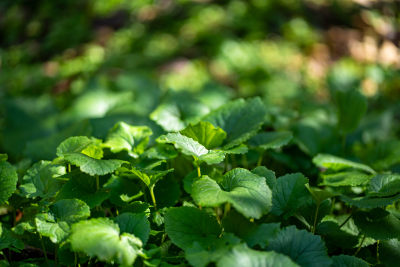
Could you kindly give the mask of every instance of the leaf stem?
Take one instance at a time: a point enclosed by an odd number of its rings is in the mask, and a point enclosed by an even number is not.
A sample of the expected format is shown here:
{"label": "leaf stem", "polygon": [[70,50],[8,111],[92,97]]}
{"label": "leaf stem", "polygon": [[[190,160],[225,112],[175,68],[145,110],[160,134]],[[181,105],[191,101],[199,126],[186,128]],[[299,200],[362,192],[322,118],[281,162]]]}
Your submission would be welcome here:
{"label": "leaf stem", "polygon": [[263,153],[261,152],[257,162],[257,166],[261,166],[263,159]]}
{"label": "leaf stem", "polygon": [[314,235],[316,228],[317,220],[319,209],[320,203],[317,203],[315,212],[313,225],[312,232]]}
{"label": "leaf stem", "polygon": [[153,185],[149,187],[149,189],[152,200],[155,210],[157,210],[156,199],[155,200],[154,189],[154,185]]}
{"label": "leaf stem", "polygon": [[45,261],[47,266],[50,266],[49,263],[47,255],[47,253],[43,239],[41,234],[39,234],[40,240],[40,241],[44,255]]}
{"label": "leaf stem", "polygon": [[100,176],[96,175],[96,191],[98,191],[100,187],[99,182],[99,177]]}
{"label": "leaf stem", "polygon": [[358,254],[362,247],[362,245],[366,237],[364,234],[363,237],[358,248],[357,249],[354,255],[355,256]]}
{"label": "leaf stem", "polygon": [[68,164],[68,173],[72,172],[71,171],[71,164]]}
{"label": "leaf stem", "polygon": [[379,249],[380,240],[377,240],[376,256],[377,258],[377,264],[378,264],[382,263],[380,262]]}
{"label": "leaf stem", "polygon": [[199,164],[197,164],[197,171],[198,177],[201,177],[201,170]]}

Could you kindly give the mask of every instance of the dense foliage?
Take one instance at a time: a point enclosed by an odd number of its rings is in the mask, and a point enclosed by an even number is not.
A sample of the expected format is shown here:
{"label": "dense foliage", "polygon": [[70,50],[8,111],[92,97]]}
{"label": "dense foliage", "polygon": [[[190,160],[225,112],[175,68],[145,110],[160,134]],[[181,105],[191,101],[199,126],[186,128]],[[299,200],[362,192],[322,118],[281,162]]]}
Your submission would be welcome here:
{"label": "dense foliage", "polygon": [[223,1],[87,1],[5,1],[0,2],[1,66],[0,81],[0,266],[272,266],[397,266],[400,259],[400,159],[399,50],[396,45],[398,20],[397,3],[376,3],[372,1]]}

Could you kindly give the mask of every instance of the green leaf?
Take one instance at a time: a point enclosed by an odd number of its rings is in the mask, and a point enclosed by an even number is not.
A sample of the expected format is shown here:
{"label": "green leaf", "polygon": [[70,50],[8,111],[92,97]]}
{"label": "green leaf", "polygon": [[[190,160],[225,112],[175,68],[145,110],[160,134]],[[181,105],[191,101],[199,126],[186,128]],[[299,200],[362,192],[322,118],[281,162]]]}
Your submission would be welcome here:
{"label": "green leaf", "polygon": [[362,118],[367,110],[367,100],[358,90],[354,89],[355,90],[349,90],[343,91],[337,90],[335,96],[338,112],[338,128],[346,134],[351,132],[355,130],[358,126]]}
{"label": "green leaf", "polygon": [[87,203],[90,208],[96,207],[101,204],[104,200],[108,198],[110,193],[103,189],[97,190],[96,187],[96,181],[95,177],[90,176],[84,173],[82,173],[77,170],[64,175],[63,177],[69,178],[68,182],[62,187],[56,197],[56,200],[67,199],[79,199]]}
{"label": "green leaf", "polygon": [[228,252],[233,245],[240,243],[240,239],[229,233],[220,238],[215,240],[206,246],[202,246],[199,242],[194,242],[191,246],[185,249],[185,257],[192,266],[199,267],[206,267],[209,263],[217,261]]}
{"label": "green leaf", "polygon": [[123,151],[127,151],[130,156],[136,158],[143,153],[149,141],[149,137],[152,135],[152,131],[149,127],[145,126],[132,126],[123,122],[118,122],[109,132],[106,141],[103,146],[110,148],[111,152],[116,153]]}
{"label": "green leaf", "polygon": [[1,204],[5,203],[8,199],[14,192],[16,189],[16,185],[18,181],[18,176],[14,167],[9,163],[5,161],[0,161],[0,189],[1,187],[0,194],[0,204]]}
{"label": "green leaf", "polygon": [[66,173],[65,166],[55,165],[48,161],[41,161],[34,164],[27,172],[23,178],[20,188],[22,195],[29,198],[41,197],[42,198],[49,198],[54,196],[59,190],[65,182],[61,179],[58,178]]}
{"label": "green leaf", "polygon": [[309,180],[300,173],[295,173],[293,174],[288,174],[284,176],[278,178],[276,185],[273,190],[272,195],[272,213],[279,216],[282,215],[287,218],[294,214],[300,207],[306,204],[307,197],[309,197],[309,193],[305,186]]}
{"label": "green leaf", "polygon": [[103,160],[93,158],[88,156],[81,153],[68,153],[63,155],[64,159],[70,163],[79,167],[81,171],[88,174],[93,176],[96,175],[103,175],[108,174],[113,172],[122,165],[125,161],[115,159]]}
{"label": "green leaf", "polygon": [[280,132],[266,132],[260,133],[252,137],[248,142],[249,145],[256,148],[256,149],[261,148],[262,150],[273,149],[281,148],[281,147],[286,145],[290,142],[293,137],[292,133],[287,131],[284,131]]}
{"label": "green leaf", "polygon": [[322,180],[323,181],[319,184],[322,185],[335,187],[346,186],[358,186],[367,184],[370,180],[371,179],[371,175],[366,174],[362,172],[356,171],[345,171],[343,172],[336,173],[330,174],[331,173],[325,174],[326,173],[321,174]]}
{"label": "green leaf", "polygon": [[180,133],[198,142],[202,145],[208,149],[213,149],[211,148],[219,147],[223,142],[226,137],[226,132],[220,128],[215,126],[208,122],[202,121],[194,125],[190,125],[183,129]]}
{"label": "green leaf", "polygon": [[277,252],[284,254],[288,256],[294,261],[301,266],[308,267],[329,266],[332,262],[328,255],[324,244],[320,237],[316,236],[305,230],[299,230],[294,226],[289,226],[284,229],[278,233],[274,239],[270,240],[268,248]]}
{"label": "green leaf", "polygon": [[371,174],[374,174],[375,172],[372,168],[364,164],[359,163],[335,156],[327,154],[319,154],[313,158],[313,163],[319,167],[322,168],[338,171],[351,168],[354,169],[364,171]]}
{"label": "green leaf", "polygon": [[383,241],[379,244],[379,250],[380,258],[381,262],[385,264],[385,266],[397,266],[400,261],[400,240],[394,238],[389,240]]}
{"label": "green leaf", "polygon": [[172,242],[180,248],[184,249],[190,246],[195,242],[197,242],[202,245],[207,244],[218,238],[221,232],[221,229],[215,217],[212,216],[206,212],[193,207],[179,207],[177,208],[170,208],[165,216],[165,229]]}
{"label": "green leaf", "polygon": [[146,213],[132,213],[126,212],[128,213],[123,213],[119,215],[114,219],[118,223],[121,233],[128,233],[140,238],[143,244],[146,244],[149,237],[150,231],[150,224],[145,214]]}
{"label": "green leaf", "polygon": [[160,136],[157,140],[158,142],[173,143],[176,148],[181,150],[183,154],[194,157],[200,161],[206,162],[208,165],[220,163],[225,158],[225,154],[221,151],[209,150],[198,142],[194,140],[179,133],[170,133],[164,136]]}
{"label": "green leaf", "polygon": [[259,246],[263,249],[267,247],[269,240],[273,238],[280,230],[280,223],[263,223],[258,225],[251,222],[247,219],[241,215],[234,211],[230,211],[222,220],[222,224],[225,232],[233,233],[237,236],[244,240],[249,247]]}
{"label": "green leaf", "polygon": [[98,218],[85,221],[82,221],[72,225],[71,234],[69,238],[72,250],[78,252],[83,252],[90,257],[96,257],[102,261],[106,261],[111,263],[115,261],[122,266],[131,266],[134,262],[136,258],[141,252],[142,243],[140,239],[128,233],[124,233],[120,235],[120,231],[118,225],[109,219],[105,218]]}
{"label": "green leaf", "polygon": [[400,175],[398,174],[379,174],[375,176],[370,180],[368,191],[369,196],[370,195],[377,196],[392,196],[398,193],[400,193]]}
{"label": "green leaf", "polygon": [[5,161],[9,160],[8,159],[8,155],[6,154],[1,154],[0,152],[0,162]]}
{"label": "green leaf", "polygon": [[211,112],[207,116],[202,119],[209,122],[210,122],[215,126],[222,128],[227,133],[227,137],[224,143],[226,148],[231,148],[243,143],[255,135],[265,121],[266,116],[267,114],[266,109],[260,98],[253,98],[248,100],[240,99],[230,102]]}
{"label": "green leaf", "polygon": [[369,267],[369,264],[363,260],[359,258],[353,256],[345,255],[337,255],[339,256],[334,256],[332,257],[333,263],[332,267]]}
{"label": "green leaf", "polygon": [[265,182],[265,178],[254,174],[246,169],[237,168],[230,171],[224,175],[220,185],[218,185],[216,181],[204,176],[192,184],[192,196],[196,203],[199,205],[207,207],[216,207],[223,203],[228,202],[232,204],[234,208],[246,217],[255,218],[259,218],[270,210],[271,206],[271,191]]}
{"label": "green leaf", "polygon": [[20,250],[24,249],[25,246],[23,242],[17,238],[15,236],[12,232],[3,226],[1,222],[0,223],[0,251],[1,251],[6,248],[8,248]]}
{"label": "green leaf", "polygon": [[396,237],[400,237],[400,220],[390,213],[382,209],[376,209],[366,212],[360,211],[353,215],[354,221],[357,226],[361,231],[364,234],[369,237],[379,240],[387,240]]}
{"label": "green leaf", "polygon": [[341,195],[340,198],[341,200],[350,206],[355,206],[359,208],[368,208],[368,209],[380,207],[384,207],[390,205],[399,199],[400,199],[400,194],[397,194],[393,196],[383,197],[377,197],[371,196],[359,197],[351,198],[345,195]]}
{"label": "green leaf", "polygon": [[238,245],[229,252],[225,254],[217,263],[217,267],[240,267],[244,266],[249,267],[257,267],[261,266],[266,267],[294,267],[299,266],[288,257],[284,255],[271,251],[258,251],[247,248],[245,245]]}
{"label": "green leaf", "polygon": [[[358,233],[351,233],[346,231],[345,227],[340,227],[338,223],[339,222],[327,220],[322,222],[318,224],[316,231],[317,234],[322,236],[328,247],[337,247],[339,243],[341,248],[353,248],[358,244],[359,240]],[[350,223],[348,222],[346,225]]]}
{"label": "green leaf", "polygon": [[66,154],[73,153],[78,153],[82,151],[89,146],[94,143],[94,140],[89,138],[85,136],[76,136],[74,137],[70,137],[63,141],[57,148],[57,153],[56,153],[58,157],[62,157]]}
{"label": "green leaf", "polygon": [[137,184],[135,180],[130,179],[123,177],[112,175],[111,177],[103,187],[110,190],[110,196],[109,200],[115,205],[120,206],[124,206],[135,199],[140,198],[143,194],[140,185]]}
{"label": "green leaf", "polygon": [[74,223],[87,218],[90,216],[90,209],[88,205],[82,201],[77,199],[64,199],[55,203],[49,207],[49,213],[36,214],[35,221],[36,227],[38,232],[43,236],[49,237],[53,243],[59,243],[65,240],[68,236],[70,232],[70,224]]}
{"label": "green leaf", "polygon": [[337,195],[337,194],[321,189],[314,187],[312,187],[307,184],[306,187],[310,193],[315,202],[319,205],[321,203],[325,200]]}
{"label": "green leaf", "polygon": [[277,182],[276,178],[275,173],[274,171],[270,170],[263,166],[259,166],[255,168],[251,171],[251,172],[266,179],[266,183],[272,191],[275,187]]}

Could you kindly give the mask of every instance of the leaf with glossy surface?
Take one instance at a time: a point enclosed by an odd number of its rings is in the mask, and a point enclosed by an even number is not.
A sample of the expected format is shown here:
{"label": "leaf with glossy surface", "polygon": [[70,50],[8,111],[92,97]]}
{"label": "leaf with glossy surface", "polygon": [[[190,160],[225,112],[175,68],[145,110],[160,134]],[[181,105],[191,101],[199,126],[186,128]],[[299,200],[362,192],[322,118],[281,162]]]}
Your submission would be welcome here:
{"label": "leaf with glossy surface", "polygon": [[277,253],[272,251],[259,251],[250,249],[243,245],[238,245],[232,249],[229,253],[225,254],[217,263],[217,267],[240,267],[244,266],[249,267],[261,267],[259,266],[268,267],[298,267],[299,265],[294,262],[288,257],[282,254]]}
{"label": "leaf with glossy surface", "polygon": [[25,196],[29,198],[39,197],[44,198],[48,198],[54,196],[59,190],[65,182],[61,179],[56,179],[66,173],[65,166],[55,165],[48,161],[41,161],[34,164],[27,172],[23,178],[22,183],[20,187],[21,193]]}
{"label": "leaf with glossy surface", "polygon": [[118,225],[109,219],[105,218],[98,218],[85,221],[82,221],[72,225],[71,234],[69,238],[72,250],[78,252],[83,252],[90,257],[96,257],[102,261],[112,262],[114,261],[123,266],[131,266],[134,262],[136,258],[141,252],[142,243],[140,239],[130,234],[126,233],[121,234]]}
{"label": "leaf with glossy surface", "polygon": [[271,206],[271,191],[265,182],[265,178],[254,174],[246,169],[237,168],[230,171],[224,175],[220,185],[214,180],[206,176],[204,176],[192,184],[192,196],[197,204],[203,206],[216,207],[223,203],[228,202],[232,204],[235,209],[245,216],[251,218],[259,218],[270,210]]}
{"label": "leaf with glossy surface", "polygon": [[76,153],[80,152],[92,144],[93,144],[94,140],[85,136],[73,136],[75,137],[70,137],[63,141],[57,148],[57,155],[58,157],[62,157],[66,154],[71,153]]}
{"label": "leaf with glossy surface", "polygon": [[294,226],[290,226],[280,231],[274,239],[270,240],[268,248],[277,252],[284,254],[288,256],[294,261],[301,266],[308,267],[330,266],[332,262],[327,253],[326,247],[320,237],[321,236],[316,236],[305,230],[299,230]]}
{"label": "leaf with glossy surface", "polygon": [[93,158],[88,156],[81,153],[68,153],[63,155],[63,158],[70,163],[79,167],[81,171],[88,174],[93,176],[96,175],[105,175],[113,172],[122,165],[125,161],[115,159],[103,160]]}
{"label": "leaf with glossy surface", "polygon": [[278,178],[276,185],[273,190],[272,195],[272,213],[279,216],[282,215],[286,218],[291,216],[294,213],[302,206],[306,204],[306,200],[309,194],[305,186],[309,180],[300,173],[295,173],[293,174],[288,174],[284,176]]}
{"label": "leaf with glossy surface", "polygon": [[146,244],[149,237],[150,229],[150,224],[145,214],[146,213],[133,213],[128,212],[118,215],[114,220],[118,223],[120,230],[121,233],[127,233],[132,234],[142,240],[143,244]]}
{"label": "leaf with glossy surface", "polygon": [[7,201],[9,197],[13,194],[16,189],[16,185],[18,181],[18,176],[14,167],[9,163],[5,161],[0,161],[0,189],[1,187],[0,194],[0,204],[2,204]]}
{"label": "leaf with glossy surface", "polygon": [[165,229],[172,242],[180,248],[184,249],[190,246],[195,242],[202,244],[207,244],[218,238],[221,232],[221,229],[215,217],[212,216],[206,212],[193,207],[180,207],[176,208],[170,208],[165,216]]}
{"label": "leaf with glossy surface", "polygon": [[371,179],[371,175],[363,173],[364,172],[354,171],[345,171],[343,172],[336,173],[330,174],[321,174],[322,180],[323,181],[319,184],[322,185],[331,186],[333,187],[348,186],[358,186],[367,184],[370,180]]}
{"label": "leaf with glossy surface", "polygon": [[313,163],[319,167],[336,171],[338,171],[350,168],[367,172],[367,173],[374,174],[375,172],[372,168],[364,164],[352,161],[332,155],[326,154],[319,154],[312,159]]}
{"label": "leaf with glossy surface", "polygon": [[371,179],[370,182],[368,190],[368,194],[370,195],[377,196],[392,196],[395,194],[400,193],[400,175],[398,174],[378,174]]}
{"label": "leaf with glossy surface", "polygon": [[102,146],[110,148],[111,152],[116,153],[123,151],[127,151],[129,155],[136,158],[143,153],[149,141],[149,137],[152,135],[152,131],[149,127],[145,126],[132,126],[123,122],[118,122],[109,132],[106,141]]}
{"label": "leaf with glossy surface", "polygon": [[215,126],[222,128],[227,134],[224,144],[226,148],[231,148],[243,143],[255,135],[265,121],[265,118],[267,114],[266,109],[260,98],[247,99],[249,100],[240,99],[230,102],[211,112],[207,116],[202,119],[209,122],[210,122]]}
{"label": "leaf with glossy surface", "polygon": [[366,208],[370,209],[374,208],[383,207],[390,205],[396,201],[400,199],[400,194],[397,194],[393,196],[383,197],[376,197],[372,196],[358,197],[352,198],[348,196],[344,195],[341,195],[340,198],[345,203],[350,206],[354,206],[360,208]]}
{"label": "leaf with glossy surface", "polygon": [[220,128],[215,126],[208,122],[202,121],[194,125],[190,125],[183,129],[180,133],[188,137],[189,137],[198,142],[208,149],[213,149],[211,148],[219,147],[223,142],[226,137],[226,132]]}

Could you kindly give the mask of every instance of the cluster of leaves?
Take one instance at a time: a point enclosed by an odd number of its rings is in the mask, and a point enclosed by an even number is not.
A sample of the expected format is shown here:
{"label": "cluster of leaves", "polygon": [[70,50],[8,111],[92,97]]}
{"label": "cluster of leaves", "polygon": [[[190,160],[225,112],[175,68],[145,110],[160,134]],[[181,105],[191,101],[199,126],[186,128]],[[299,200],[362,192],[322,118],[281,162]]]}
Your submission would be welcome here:
{"label": "cluster of leaves", "polygon": [[[272,114],[259,98],[233,100],[204,114],[189,117],[183,113],[171,113],[171,104],[162,104],[149,116],[164,129],[157,135],[147,125],[131,125],[121,121],[115,124],[102,139],[85,136],[72,136],[59,143],[51,160],[40,160],[33,164],[9,164],[7,154],[0,154],[0,192],[1,216],[0,231],[1,265],[20,266],[20,264],[66,266],[100,263],[111,265],[129,266],[142,264],[146,266],[206,266],[213,263],[219,266],[366,266],[373,265],[396,266],[400,253],[400,176],[393,167],[400,159],[391,157],[376,166],[370,166],[346,154],[346,136],[358,127],[361,118],[366,109],[366,99],[356,91],[345,91],[337,99],[337,124],[328,140],[303,120],[286,129],[270,128]],[[312,153],[328,151],[321,147],[328,141],[339,142],[341,136],[344,140],[342,156],[323,153]]]}

